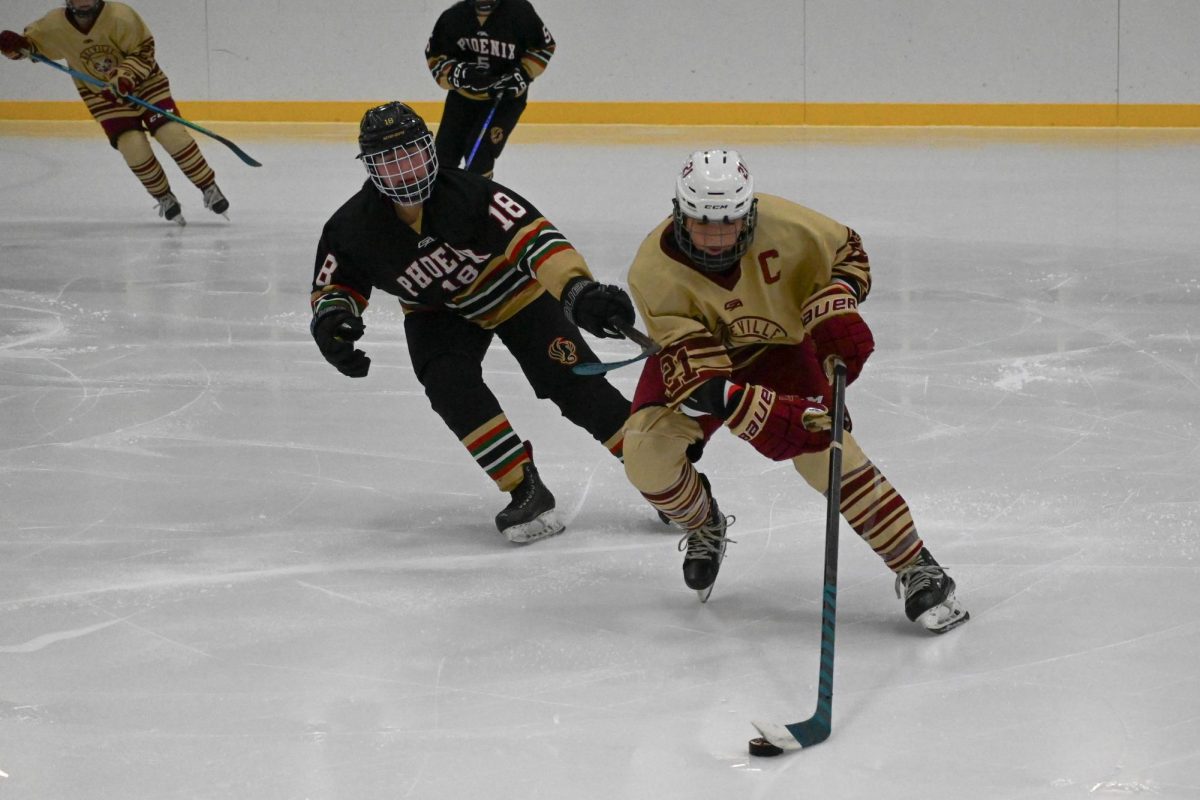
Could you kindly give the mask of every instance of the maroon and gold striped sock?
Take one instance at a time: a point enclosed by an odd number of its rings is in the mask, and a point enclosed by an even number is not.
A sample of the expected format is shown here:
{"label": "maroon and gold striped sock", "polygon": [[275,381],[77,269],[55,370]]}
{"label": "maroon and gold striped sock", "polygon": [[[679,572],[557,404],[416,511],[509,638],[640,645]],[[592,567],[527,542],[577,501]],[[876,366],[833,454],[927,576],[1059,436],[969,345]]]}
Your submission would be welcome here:
{"label": "maroon and gold striped sock", "polygon": [[884,561],[895,572],[915,558],[923,546],[907,503],[874,464],[869,462],[843,477],[841,501],[841,512],[850,525]]}

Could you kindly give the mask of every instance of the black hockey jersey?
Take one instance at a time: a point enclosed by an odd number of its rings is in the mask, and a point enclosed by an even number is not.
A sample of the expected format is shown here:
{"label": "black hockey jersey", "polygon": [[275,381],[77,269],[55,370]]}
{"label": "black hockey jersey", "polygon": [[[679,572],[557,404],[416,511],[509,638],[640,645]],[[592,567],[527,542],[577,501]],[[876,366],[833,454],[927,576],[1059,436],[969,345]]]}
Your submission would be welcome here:
{"label": "black hockey jersey", "polygon": [[592,277],[584,259],[559,231],[526,199],[489,179],[454,168],[442,168],[414,227],[397,218],[392,201],[380,193],[369,180],[326,223],[317,249],[311,299],[315,313],[328,303],[347,306],[360,315],[375,288],[398,297],[405,313],[447,307],[484,328],[492,328],[510,318],[548,289],[557,298],[566,282],[575,276]]}
{"label": "black hockey jersey", "polygon": [[[485,67],[497,78],[520,67],[529,79],[536,78],[543,72],[555,49],[554,39],[528,0],[502,0],[481,24],[470,0],[462,0],[440,14],[426,48],[427,63],[432,75],[442,88],[452,90],[447,77],[458,62],[472,63]],[[465,96],[477,99],[485,96],[459,90]]]}

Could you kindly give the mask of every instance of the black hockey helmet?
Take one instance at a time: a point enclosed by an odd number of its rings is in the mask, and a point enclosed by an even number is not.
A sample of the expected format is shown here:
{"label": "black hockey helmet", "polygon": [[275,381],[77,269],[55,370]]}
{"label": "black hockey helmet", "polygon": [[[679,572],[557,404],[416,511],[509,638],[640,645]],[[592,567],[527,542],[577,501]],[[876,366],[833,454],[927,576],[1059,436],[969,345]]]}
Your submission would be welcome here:
{"label": "black hockey helmet", "polygon": [[367,110],[360,123],[358,158],[362,160],[373,183],[379,191],[401,205],[416,205],[429,198],[438,170],[438,162],[432,134],[423,119],[408,105],[395,101]]}
{"label": "black hockey helmet", "polygon": [[360,151],[359,158],[395,148],[397,146],[416,143],[422,136],[430,135],[430,131],[422,118],[409,106],[396,100],[367,110],[361,120],[358,140]]}

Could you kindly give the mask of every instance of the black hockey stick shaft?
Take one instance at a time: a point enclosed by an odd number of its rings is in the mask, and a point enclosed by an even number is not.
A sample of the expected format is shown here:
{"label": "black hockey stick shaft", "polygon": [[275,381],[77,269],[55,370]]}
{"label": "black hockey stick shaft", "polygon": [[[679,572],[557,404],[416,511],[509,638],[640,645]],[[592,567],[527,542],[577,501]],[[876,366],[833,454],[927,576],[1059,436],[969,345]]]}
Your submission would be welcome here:
{"label": "black hockey stick shaft", "polygon": [[[199,132],[220,142],[229,148],[245,163],[251,166],[258,167],[263,166],[231,141],[200,126],[150,103],[134,95],[130,94],[123,96],[125,100],[151,111]],[[31,53],[30,58],[34,61],[42,63],[64,72],[81,81],[99,87],[108,87],[107,83],[88,74],[80,72],[68,66],[64,66],[37,53]]]}
{"label": "black hockey stick shaft", "polygon": [[846,366],[839,360],[834,367],[832,442],[829,451],[829,460],[822,616],[822,626],[817,704],[813,716],[807,720],[785,726],[803,747],[824,741],[831,733],[838,560],[845,402]]}
{"label": "black hockey stick shaft", "polygon": [[495,101],[489,111],[482,125],[473,147],[465,163],[464,169],[469,169],[485,135],[503,98],[503,94],[495,99]]}
{"label": "black hockey stick shaft", "polygon": [[[813,715],[806,720],[784,725],[768,722],[753,722],[763,738],[751,740],[751,754],[777,755],[781,752],[810,746],[825,741],[831,734],[838,553],[841,495],[842,460],[845,412],[846,366],[838,359],[834,366],[831,444],[829,452],[824,577],[822,597],[822,620],[817,704]],[[769,744],[775,747],[758,753]]]}
{"label": "black hockey stick shaft", "polygon": [[643,348],[641,353],[631,358],[610,362],[587,362],[573,365],[572,370],[576,375],[597,375],[604,374],[612,370],[637,362],[657,353],[661,350],[661,346],[647,335],[634,327],[623,323],[618,323],[616,327],[629,339]]}

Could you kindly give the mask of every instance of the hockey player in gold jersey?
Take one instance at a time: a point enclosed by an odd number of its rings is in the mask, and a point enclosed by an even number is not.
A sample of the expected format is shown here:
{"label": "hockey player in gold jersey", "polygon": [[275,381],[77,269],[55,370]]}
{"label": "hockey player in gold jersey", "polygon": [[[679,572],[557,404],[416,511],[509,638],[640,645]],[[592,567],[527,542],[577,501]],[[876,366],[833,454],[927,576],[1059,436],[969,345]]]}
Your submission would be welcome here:
{"label": "hockey player in gold jersey", "polygon": [[229,206],[195,140],[183,125],[123,100],[130,93],[172,114],[179,115],[167,78],[156,62],[154,38],[139,14],[126,4],[101,0],[66,0],[65,8],[55,9],[25,28],[23,35],[7,30],[0,32],[0,53],[11,59],[22,59],[34,53],[51,60],[66,60],[71,68],[107,82],[108,89],[97,88],[75,79],[76,88],[91,114],[102,127],[112,146],[118,150],[136,177],[156,201],[159,215],[182,226],[185,222],[180,205],[146,137],[148,131],[172,157],[189,180],[203,193],[204,206],[223,216]]}
{"label": "hockey player in gold jersey", "polygon": [[[625,430],[624,452],[627,476],[661,515],[686,531],[681,543],[685,583],[707,600],[727,546],[726,529],[732,518],[721,513],[707,478],[697,471],[688,457],[722,425],[774,461],[788,460],[812,488],[826,492],[831,420],[828,402],[833,359],[844,361],[852,382],[875,347],[873,335],[857,309],[871,289],[870,265],[857,233],[829,218],[783,198],[754,192],[752,175],[737,152],[717,149],[691,154],[676,181],[675,213],[653,230],[640,247],[627,277],[631,293],[651,335],[663,348],[646,362]],[[932,632],[942,633],[966,621],[969,615],[955,596],[955,583],[924,546],[906,502],[847,431],[842,462],[841,513],[848,523],[896,575],[896,588],[909,618]]]}

